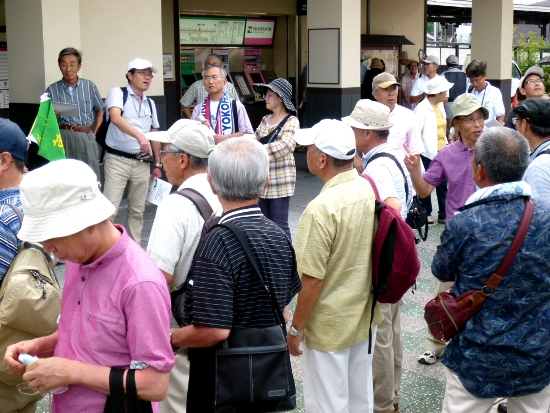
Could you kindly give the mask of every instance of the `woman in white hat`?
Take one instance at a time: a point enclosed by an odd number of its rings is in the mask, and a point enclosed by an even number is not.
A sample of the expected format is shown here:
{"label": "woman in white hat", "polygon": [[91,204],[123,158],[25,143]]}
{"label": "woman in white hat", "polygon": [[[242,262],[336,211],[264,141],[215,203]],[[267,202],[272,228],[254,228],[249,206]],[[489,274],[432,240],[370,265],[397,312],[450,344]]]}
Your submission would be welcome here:
{"label": "woman in white hat", "polygon": [[293,153],[296,145],[295,134],[299,127],[299,122],[295,115],[296,110],[291,100],[292,94],[292,86],[287,80],[278,78],[267,84],[255,84],[253,88],[265,98],[266,108],[273,113],[264,117],[256,131],[256,138],[265,146],[270,158],[270,182],[265,193],[259,200],[259,205],[264,215],[282,228],[291,240],[291,236],[288,219],[290,199],[294,192],[296,177],[296,168]]}
{"label": "woman in white hat", "polygon": [[[447,126],[444,105],[447,93],[453,85],[453,83],[448,82],[444,76],[436,76],[427,83],[426,98],[416,105],[414,111],[417,116],[421,138],[424,146],[424,150],[421,157],[425,170],[429,168],[431,161],[440,150],[447,145]],[[439,209],[438,214],[438,223],[444,224],[446,220],[445,204],[447,189],[447,181],[445,180],[436,187],[436,191]],[[425,208],[427,213],[429,223],[435,223],[431,216],[432,210],[431,196],[422,199]]]}

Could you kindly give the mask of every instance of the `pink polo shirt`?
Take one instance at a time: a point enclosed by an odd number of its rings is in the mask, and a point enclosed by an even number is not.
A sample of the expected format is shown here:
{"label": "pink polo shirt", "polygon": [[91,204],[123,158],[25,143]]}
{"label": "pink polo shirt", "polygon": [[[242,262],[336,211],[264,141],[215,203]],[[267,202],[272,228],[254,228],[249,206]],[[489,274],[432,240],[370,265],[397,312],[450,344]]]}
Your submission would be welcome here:
{"label": "pink polo shirt", "polygon": [[[129,368],[132,361],[146,363],[151,367],[161,372],[170,372],[175,362],[169,339],[170,299],[165,279],[156,265],[141,247],[131,240],[122,226],[116,225],[122,236],[108,252],[92,263],[83,265],[67,262],[66,279],[63,291],[58,343],[53,355],[94,365],[122,368]],[[103,413],[107,395],[83,386],[70,385],[68,391],[53,398],[53,413],[72,412]],[[158,411],[158,404],[154,403],[154,412]]]}

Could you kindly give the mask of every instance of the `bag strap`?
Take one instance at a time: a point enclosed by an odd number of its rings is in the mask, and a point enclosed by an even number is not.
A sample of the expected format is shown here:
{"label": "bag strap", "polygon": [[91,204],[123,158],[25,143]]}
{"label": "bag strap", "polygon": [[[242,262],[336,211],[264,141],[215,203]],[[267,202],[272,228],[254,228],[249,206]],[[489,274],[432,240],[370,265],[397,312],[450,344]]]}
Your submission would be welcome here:
{"label": "bag strap", "polygon": [[111,368],[109,375],[110,400],[112,413],[118,413],[126,411],[125,400],[125,396],[123,383],[124,373],[125,370],[121,369]]}
{"label": "bag strap", "polygon": [[376,199],[376,200],[381,201],[380,198],[379,193],[377,189],[376,185],[373,179],[367,174],[360,174],[361,177],[367,180],[370,184],[374,192]]}
{"label": "bag strap", "polygon": [[140,400],[138,398],[137,389],[135,379],[135,369],[128,369],[126,377],[126,394],[124,390],[124,374],[126,370],[123,369],[111,368],[109,375],[109,382],[110,394],[107,398],[104,413],[122,413],[126,412],[133,413],[152,413],[152,405],[150,401]]}
{"label": "bag strap", "polygon": [[199,192],[191,188],[185,188],[174,193],[184,197],[188,199],[193,202],[199,212],[204,220],[205,221],[209,219],[213,215],[213,210],[211,206],[203,195]]}
{"label": "bag strap", "polygon": [[17,216],[19,220],[21,227],[23,220],[23,214],[21,210],[17,207],[14,205],[10,203],[6,203],[6,205],[9,205]]}
{"label": "bag strap", "polygon": [[128,413],[152,413],[152,406],[150,401],[140,400],[138,398],[135,377],[136,369],[129,369],[127,374],[126,383],[126,388],[128,403]]}
{"label": "bag strap", "polygon": [[372,161],[379,158],[384,157],[388,158],[394,161],[401,173],[403,177],[404,181],[404,185],[406,196],[406,202],[408,202],[409,198],[409,194],[407,182],[406,175],[402,167],[396,157],[391,154],[383,152],[381,152],[376,154],[369,158],[367,165]]}
{"label": "bag strap", "polygon": [[293,114],[288,114],[278,125],[275,130],[270,133],[271,137],[268,142],[264,143],[267,144],[268,144],[272,142],[279,134],[281,130],[287,121],[292,115]]}
{"label": "bag strap", "polygon": [[237,102],[236,100],[232,100],[232,111],[234,122],[234,133],[240,132],[239,131],[238,112],[237,107]]}
{"label": "bag strap", "polygon": [[263,285],[265,290],[267,293],[277,324],[282,325],[284,324],[281,319],[277,311],[277,307],[274,303],[270,291],[269,286],[265,282],[251,248],[248,240],[244,231],[238,226],[234,223],[230,222],[224,222],[217,225],[223,226],[231,230],[243,248],[246,255],[253,266]]}

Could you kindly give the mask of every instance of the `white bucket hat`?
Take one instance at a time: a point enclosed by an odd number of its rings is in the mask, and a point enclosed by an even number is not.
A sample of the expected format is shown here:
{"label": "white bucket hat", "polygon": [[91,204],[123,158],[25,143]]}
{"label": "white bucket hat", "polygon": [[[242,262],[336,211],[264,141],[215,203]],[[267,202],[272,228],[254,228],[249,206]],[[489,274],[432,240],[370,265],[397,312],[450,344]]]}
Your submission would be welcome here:
{"label": "white bucket hat", "polygon": [[355,135],[352,129],[342,121],[331,119],[324,119],[311,128],[297,129],[295,137],[297,143],[303,146],[314,145],[320,150],[326,154],[331,156],[336,159],[347,160],[352,159],[355,155]]}
{"label": "white bucket hat", "polygon": [[342,121],[350,126],[360,129],[381,130],[389,130],[393,125],[390,121],[389,117],[390,115],[390,109],[385,105],[378,102],[367,99],[359,100],[350,116],[342,118]]}
{"label": "white bucket hat", "polygon": [[51,162],[40,168],[25,174],[19,188],[25,214],[22,226],[17,236],[22,240],[33,242],[41,242],[55,238],[72,235],[86,228],[99,223],[105,220],[115,213],[115,208],[99,190],[99,185],[96,175],[88,165],[73,158]]}
{"label": "white bucket hat", "polygon": [[447,81],[447,79],[443,76],[436,76],[427,82],[426,90],[426,94],[433,95],[450,90],[454,84]]}

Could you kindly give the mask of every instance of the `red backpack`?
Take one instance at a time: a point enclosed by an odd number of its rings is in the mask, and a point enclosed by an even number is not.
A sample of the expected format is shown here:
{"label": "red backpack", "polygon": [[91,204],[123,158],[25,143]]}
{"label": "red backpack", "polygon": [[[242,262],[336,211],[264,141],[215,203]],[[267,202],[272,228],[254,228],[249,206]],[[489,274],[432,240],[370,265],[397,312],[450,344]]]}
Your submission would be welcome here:
{"label": "red backpack", "polygon": [[[375,208],[378,224],[373,243],[372,276],[372,290],[374,297],[371,313],[371,327],[376,302],[393,304],[398,302],[415,282],[420,270],[420,264],[413,230],[402,218],[400,213],[381,200],[375,184],[371,177],[365,174],[361,174],[371,185],[376,197]],[[371,346],[371,333],[369,329],[369,353]]]}

